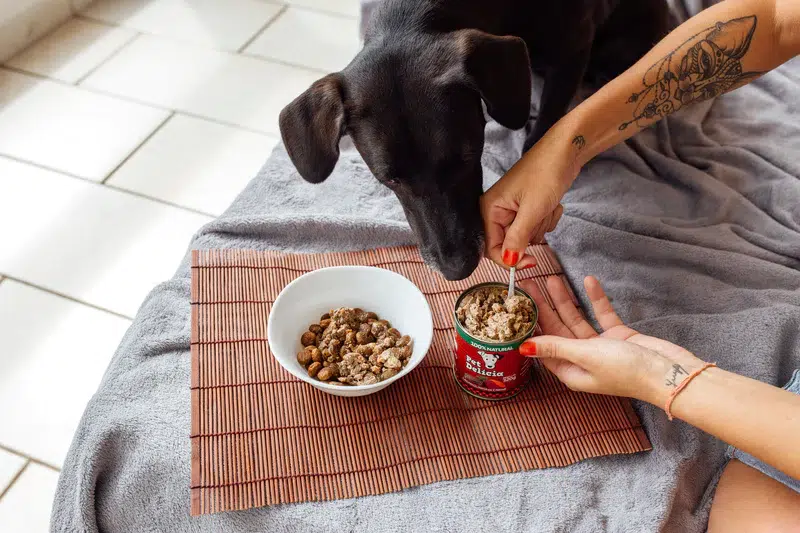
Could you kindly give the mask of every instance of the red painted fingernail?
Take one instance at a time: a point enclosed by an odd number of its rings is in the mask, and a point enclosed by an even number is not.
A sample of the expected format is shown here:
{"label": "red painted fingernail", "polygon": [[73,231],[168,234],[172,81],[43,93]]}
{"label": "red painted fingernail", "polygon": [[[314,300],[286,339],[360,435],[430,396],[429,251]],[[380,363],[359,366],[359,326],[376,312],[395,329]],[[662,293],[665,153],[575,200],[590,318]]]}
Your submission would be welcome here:
{"label": "red painted fingernail", "polygon": [[536,357],[536,345],[534,341],[529,340],[522,343],[519,348],[520,352],[523,356],[532,357]]}
{"label": "red painted fingernail", "polygon": [[528,269],[532,268],[535,268],[537,265],[538,264],[534,263],[525,266],[519,269],[522,270]]}
{"label": "red painted fingernail", "polygon": [[510,250],[503,250],[503,263],[509,267],[514,266],[519,262],[520,256],[519,252]]}

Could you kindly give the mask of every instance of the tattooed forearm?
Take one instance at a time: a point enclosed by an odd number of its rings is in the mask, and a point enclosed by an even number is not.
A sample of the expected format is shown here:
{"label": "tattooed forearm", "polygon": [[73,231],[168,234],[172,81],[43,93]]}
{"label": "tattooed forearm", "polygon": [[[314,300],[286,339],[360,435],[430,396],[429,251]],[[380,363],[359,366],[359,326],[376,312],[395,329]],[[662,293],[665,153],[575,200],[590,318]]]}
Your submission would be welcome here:
{"label": "tattooed forearm", "polygon": [[581,150],[585,147],[586,143],[585,139],[582,135],[578,135],[572,140],[572,144],[580,151]]}
{"label": "tattooed forearm", "polygon": [[682,376],[688,376],[689,374],[681,365],[677,364],[673,364],[665,383],[668,386],[677,387],[683,379]]}
{"label": "tattooed forearm", "polygon": [[719,95],[750,81],[764,73],[758,72],[744,72],[741,61],[750,47],[757,24],[757,16],[749,16],[718,23],[694,36],[653,65],[644,75],[642,91],[631,95],[627,102],[636,105],[631,121],[620,124],[619,129],[624,131],[631,123],[643,128],[653,120],[662,118],[694,102],[701,102]]}

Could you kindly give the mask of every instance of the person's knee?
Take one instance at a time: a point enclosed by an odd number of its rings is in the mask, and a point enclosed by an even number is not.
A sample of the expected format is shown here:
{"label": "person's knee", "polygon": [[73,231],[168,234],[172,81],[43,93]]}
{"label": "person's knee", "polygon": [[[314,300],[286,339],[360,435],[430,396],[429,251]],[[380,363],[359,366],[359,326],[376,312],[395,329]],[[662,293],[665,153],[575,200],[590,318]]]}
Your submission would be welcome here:
{"label": "person's knee", "polygon": [[736,460],[731,460],[721,476],[714,498],[709,519],[708,533],[726,533],[745,532],[750,533],[767,532],[784,533],[800,531],[800,494],[757,470]]}

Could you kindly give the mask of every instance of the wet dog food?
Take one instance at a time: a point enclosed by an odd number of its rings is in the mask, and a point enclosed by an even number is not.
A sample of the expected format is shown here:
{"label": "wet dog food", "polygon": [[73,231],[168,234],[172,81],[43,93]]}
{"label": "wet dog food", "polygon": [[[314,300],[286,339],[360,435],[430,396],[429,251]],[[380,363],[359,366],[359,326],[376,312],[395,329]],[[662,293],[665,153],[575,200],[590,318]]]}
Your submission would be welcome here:
{"label": "wet dog food", "polygon": [[413,350],[412,340],[409,336],[403,335],[386,320],[381,320],[377,314],[359,309],[343,307],[322,315],[319,322],[311,325],[302,335],[300,340],[303,348],[297,355],[297,360],[308,372],[309,376],[325,382],[340,385],[367,385],[377,383],[395,376],[408,364]]}
{"label": "wet dog food", "polygon": [[499,342],[512,340],[529,332],[535,318],[532,300],[519,294],[509,296],[506,289],[497,286],[479,287],[462,298],[456,311],[457,318],[471,335],[482,340]]}

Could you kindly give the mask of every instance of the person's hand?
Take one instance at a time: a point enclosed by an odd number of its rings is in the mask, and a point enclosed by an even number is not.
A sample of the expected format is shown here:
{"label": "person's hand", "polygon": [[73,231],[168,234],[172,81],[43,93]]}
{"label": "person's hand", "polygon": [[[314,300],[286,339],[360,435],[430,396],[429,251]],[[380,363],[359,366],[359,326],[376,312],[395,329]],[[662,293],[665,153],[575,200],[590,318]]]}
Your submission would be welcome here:
{"label": "person's hand", "polygon": [[598,334],[574,304],[563,282],[557,276],[547,279],[547,288],[556,309],[552,309],[532,280],[520,281],[519,286],[533,297],[539,309],[539,323],[545,335],[529,339],[519,348],[522,354],[540,359],[544,366],[572,390],[601,394],[631,397],[662,406],[670,392],[690,373],[704,364],[689,351],[667,341],[644,335],[624,325],[614,310],[597,279],[590,276],[583,281],[595,315],[604,332]]}
{"label": "person's hand", "polygon": [[525,255],[525,250],[529,244],[539,244],[546,233],[553,230],[560,219],[563,209],[559,202],[576,177],[580,168],[576,160],[576,148],[571,141],[551,130],[518,161],[504,176],[481,197],[481,210],[484,222],[486,240],[485,255],[500,265],[515,266],[519,269],[535,266],[535,258]]}

